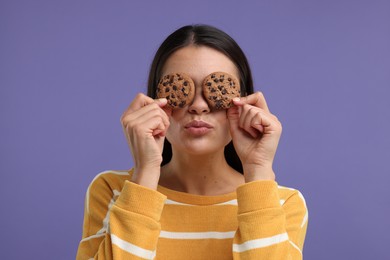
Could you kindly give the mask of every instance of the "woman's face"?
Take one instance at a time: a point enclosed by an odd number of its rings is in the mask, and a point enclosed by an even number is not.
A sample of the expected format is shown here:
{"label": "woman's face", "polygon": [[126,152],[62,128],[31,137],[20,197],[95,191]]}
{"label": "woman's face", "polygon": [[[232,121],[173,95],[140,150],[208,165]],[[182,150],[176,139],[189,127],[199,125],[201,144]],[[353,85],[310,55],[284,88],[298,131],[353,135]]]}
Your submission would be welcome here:
{"label": "woman's face", "polygon": [[178,72],[184,72],[192,78],[195,84],[195,96],[193,102],[181,109],[173,110],[168,131],[166,136],[174,150],[191,154],[203,154],[214,153],[224,148],[231,141],[228,122],[226,114],[226,110],[212,111],[204,98],[202,91],[202,83],[205,77],[213,72],[219,71],[229,73],[239,79],[239,74],[236,67],[232,61],[222,53],[209,47],[189,45],[174,52],[167,60],[163,68],[162,75]]}

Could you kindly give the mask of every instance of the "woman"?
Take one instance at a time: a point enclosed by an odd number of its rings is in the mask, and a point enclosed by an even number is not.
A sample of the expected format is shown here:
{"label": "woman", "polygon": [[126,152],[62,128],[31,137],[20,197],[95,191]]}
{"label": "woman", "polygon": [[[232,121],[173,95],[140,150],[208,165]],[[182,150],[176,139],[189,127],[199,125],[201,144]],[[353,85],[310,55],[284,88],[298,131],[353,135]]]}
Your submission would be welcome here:
{"label": "woman", "polygon": [[[77,259],[259,259],[301,259],[307,224],[307,211],[303,197],[297,190],[278,186],[272,166],[282,129],[280,122],[269,110],[264,97],[260,92],[254,93],[251,72],[246,58],[241,49],[231,37],[214,27],[203,25],[183,27],[171,34],[160,46],[153,61],[149,75],[148,96],[139,93],[121,117],[121,122],[136,165],[130,171],[110,171],[99,174],[93,181],[87,191],[83,235],[78,251]],[[223,71],[239,79],[242,97],[233,99],[233,107],[222,110],[214,110],[208,104],[202,91],[202,80],[211,73]],[[165,98],[156,99],[156,88],[161,77],[176,72],[187,73],[195,83],[195,96],[189,104],[180,109],[170,109]]]}

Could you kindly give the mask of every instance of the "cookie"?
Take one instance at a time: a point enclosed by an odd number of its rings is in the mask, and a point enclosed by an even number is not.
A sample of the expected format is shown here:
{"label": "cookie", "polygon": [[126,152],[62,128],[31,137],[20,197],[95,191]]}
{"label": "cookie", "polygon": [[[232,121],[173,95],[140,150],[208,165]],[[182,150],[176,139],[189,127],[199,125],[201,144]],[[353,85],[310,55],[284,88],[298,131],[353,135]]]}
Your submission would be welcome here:
{"label": "cookie", "polygon": [[167,105],[174,109],[178,108],[182,108],[188,104],[192,102],[195,94],[195,86],[193,81],[187,74],[183,73],[173,73],[164,76],[161,78],[157,87],[157,94],[156,92],[158,98],[166,98],[168,101]]}
{"label": "cookie", "polygon": [[209,105],[213,109],[219,110],[222,109],[226,109],[233,106],[232,99],[236,97],[240,97],[241,93],[239,81],[233,76],[227,73],[223,72],[215,72],[208,75],[204,80],[202,86],[204,95]]}

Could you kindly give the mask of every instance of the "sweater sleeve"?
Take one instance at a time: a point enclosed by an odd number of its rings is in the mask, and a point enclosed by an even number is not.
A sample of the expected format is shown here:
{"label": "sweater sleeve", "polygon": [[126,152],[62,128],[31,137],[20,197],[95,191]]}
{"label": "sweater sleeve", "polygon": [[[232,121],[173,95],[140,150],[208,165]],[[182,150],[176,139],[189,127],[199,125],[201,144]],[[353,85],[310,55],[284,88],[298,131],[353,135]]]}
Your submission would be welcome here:
{"label": "sweater sleeve", "polygon": [[240,186],[237,190],[238,212],[238,229],[234,238],[233,245],[233,255],[235,260],[242,259],[302,259],[302,252],[307,226],[307,208],[302,194],[296,190],[288,190],[288,197],[284,200],[280,199],[277,183],[274,181],[255,181]]}
{"label": "sweater sleeve", "polygon": [[92,183],[87,193],[85,207],[83,231],[83,236],[79,245],[76,260],[91,259],[102,259],[107,260],[116,259],[154,259],[155,253],[160,230],[160,219],[164,203],[166,197],[162,194],[154,190],[149,189],[126,180],[121,191],[112,190],[105,180],[98,179]]}

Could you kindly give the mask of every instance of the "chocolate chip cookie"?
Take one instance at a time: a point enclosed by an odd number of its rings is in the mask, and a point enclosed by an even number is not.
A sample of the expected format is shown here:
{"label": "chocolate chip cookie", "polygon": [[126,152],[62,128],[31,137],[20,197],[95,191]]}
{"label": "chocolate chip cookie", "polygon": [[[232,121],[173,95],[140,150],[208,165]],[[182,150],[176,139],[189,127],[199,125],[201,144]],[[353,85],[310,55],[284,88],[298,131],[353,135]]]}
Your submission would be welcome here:
{"label": "chocolate chip cookie", "polygon": [[168,101],[167,105],[174,109],[178,108],[182,108],[187,105],[191,103],[194,97],[195,93],[195,86],[193,81],[187,74],[183,73],[173,73],[164,76],[161,78],[157,87],[157,94],[156,92],[158,98],[166,98]]}
{"label": "chocolate chip cookie", "polygon": [[203,92],[206,99],[209,105],[213,109],[219,110],[222,109],[226,109],[233,106],[232,99],[236,97],[240,97],[241,94],[239,81],[233,76],[227,73],[223,72],[214,72],[209,75],[204,79],[203,84]]}

